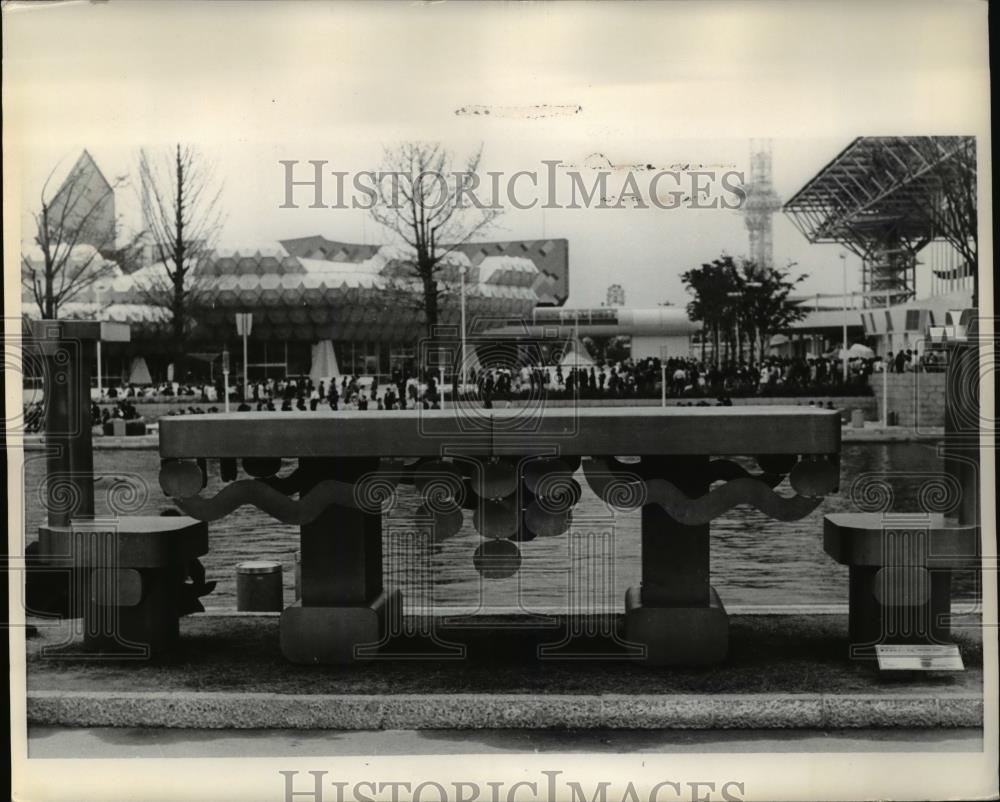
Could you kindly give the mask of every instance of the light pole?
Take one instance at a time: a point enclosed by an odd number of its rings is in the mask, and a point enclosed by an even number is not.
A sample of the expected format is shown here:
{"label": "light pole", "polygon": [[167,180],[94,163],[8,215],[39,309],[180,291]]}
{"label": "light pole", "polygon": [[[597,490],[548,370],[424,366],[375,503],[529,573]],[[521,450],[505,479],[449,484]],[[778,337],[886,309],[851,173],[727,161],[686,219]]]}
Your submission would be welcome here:
{"label": "light pole", "polygon": [[847,277],[846,254],[841,253],[840,258],[842,262],[843,290],[843,297],[842,306],[843,310],[842,331],[842,373],[845,384],[848,378],[848,359],[847,350],[848,346],[847,325]]}
{"label": "light pole", "polygon": [[[883,419],[882,423],[884,428],[888,428],[888,371],[889,367],[888,362],[888,343],[889,335],[887,330],[885,337],[885,345],[883,348],[883,355],[882,359],[883,367],[883,401],[882,405],[883,413]],[[889,290],[886,291],[886,314],[889,315],[890,297]]]}
{"label": "light pole", "polygon": [[224,410],[227,414],[229,410],[229,354],[228,350],[224,345],[223,356],[222,354],[223,364],[224,386]]}
{"label": "light pole", "polygon": [[466,306],[465,302],[466,288],[466,280],[467,266],[463,263],[460,267],[460,303],[461,325],[461,368],[459,393],[463,392],[466,386],[467,369],[466,362]]}
{"label": "light pole", "polygon": [[666,408],[666,393],[667,371],[668,346],[660,345],[660,352],[661,374],[661,407]]}
{"label": "light pole", "polygon": [[102,375],[102,344],[99,336],[96,340],[96,352],[97,374],[97,379],[98,401],[101,401],[103,396]]}
{"label": "light pole", "polygon": [[251,331],[253,319],[252,313],[237,313],[236,320],[237,333],[242,336],[243,344],[243,385],[242,400],[245,402],[247,398],[248,376],[248,361],[247,356],[248,350],[247,345],[248,337]]}

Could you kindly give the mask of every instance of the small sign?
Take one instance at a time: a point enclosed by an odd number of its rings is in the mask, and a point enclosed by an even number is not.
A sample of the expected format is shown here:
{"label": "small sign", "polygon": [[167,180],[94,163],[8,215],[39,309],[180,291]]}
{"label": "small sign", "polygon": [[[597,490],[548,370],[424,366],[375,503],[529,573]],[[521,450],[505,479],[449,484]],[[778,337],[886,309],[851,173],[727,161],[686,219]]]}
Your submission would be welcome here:
{"label": "small sign", "polygon": [[240,336],[250,336],[252,329],[253,317],[252,313],[236,313],[236,320],[237,334]]}
{"label": "small sign", "polygon": [[222,356],[222,369],[224,373],[229,373],[229,355],[228,350],[224,350]]}
{"label": "small sign", "polygon": [[964,666],[957,644],[937,645],[881,644],[875,646],[879,669],[885,671],[964,671]]}

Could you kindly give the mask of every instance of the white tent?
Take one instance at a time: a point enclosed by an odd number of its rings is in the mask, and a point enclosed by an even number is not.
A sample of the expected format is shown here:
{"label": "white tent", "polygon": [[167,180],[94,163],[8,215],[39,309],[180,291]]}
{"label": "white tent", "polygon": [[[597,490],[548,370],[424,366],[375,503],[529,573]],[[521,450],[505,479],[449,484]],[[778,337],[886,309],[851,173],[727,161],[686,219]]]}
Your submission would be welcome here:
{"label": "white tent", "polygon": [[132,359],[129,370],[128,383],[134,385],[145,385],[153,383],[145,359],[139,356]]}
{"label": "white tent", "polygon": [[331,340],[323,340],[312,345],[311,364],[309,375],[314,384],[318,385],[320,381],[327,381],[334,377],[340,377],[340,372]]}
{"label": "white tent", "polygon": [[589,355],[585,346],[578,339],[570,342],[569,348],[561,360],[561,366],[565,368],[571,368],[575,367],[588,368],[595,366],[595,362]]}
{"label": "white tent", "polygon": [[835,358],[841,360],[846,359],[850,360],[855,359],[873,359],[875,355],[872,349],[860,343],[856,343],[848,349],[837,349],[826,356]]}

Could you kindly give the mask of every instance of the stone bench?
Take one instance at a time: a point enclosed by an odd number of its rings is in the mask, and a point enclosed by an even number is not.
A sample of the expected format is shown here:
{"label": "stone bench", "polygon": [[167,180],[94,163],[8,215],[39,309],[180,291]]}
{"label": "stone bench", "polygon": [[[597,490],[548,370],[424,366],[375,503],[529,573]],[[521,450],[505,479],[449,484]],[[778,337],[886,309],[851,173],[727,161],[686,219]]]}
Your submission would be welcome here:
{"label": "stone bench", "polygon": [[100,520],[74,520],[67,526],[43,525],[39,531],[39,564],[49,569],[66,569],[70,579],[69,616],[84,618],[84,650],[122,656],[160,656],[176,646],[179,636],[179,616],[201,609],[198,597],[212,590],[214,583],[204,583],[204,572],[196,558],[208,551],[208,524],[183,516],[135,516]]}
{"label": "stone bench", "polygon": [[843,513],[824,516],[824,551],[839,563],[849,567],[849,634],[853,657],[873,657],[875,645],[885,643],[937,644],[950,642],[951,573],[953,569],[979,567],[979,532],[977,527],[948,523],[942,514],[910,513]]}

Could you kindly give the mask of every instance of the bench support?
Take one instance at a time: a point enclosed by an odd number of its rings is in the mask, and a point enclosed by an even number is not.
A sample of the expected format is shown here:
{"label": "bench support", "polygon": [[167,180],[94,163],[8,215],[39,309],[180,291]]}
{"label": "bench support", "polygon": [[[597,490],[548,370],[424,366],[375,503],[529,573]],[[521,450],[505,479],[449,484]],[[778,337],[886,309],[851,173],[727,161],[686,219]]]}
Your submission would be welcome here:
{"label": "bench support", "polygon": [[179,644],[179,617],[192,610],[193,594],[201,594],[205,589],[186,582],[191,564],[208,551],[208,524],[183,516],[122,516],[108,519],[74,520],[67,526],[44,525],[40,529],[41,564],[53,569],[65,569],[70,589],[67,613],[69,617],[83,617],[83,650],[119,658],[156,658],[167,654]]}
{"label": "bench support", "polygon": [[[398,592],[384,592],[382,580],[382,526],[380,514],[332,505],[313,521],[301,527],[301,602],[283,612],[280,624],[281,649],[286,658],[295,663],[347,664],[358,660],[358,647],[377,644],[393,624],[401,610]],[[304,496],[317,482],[332,479],[352,483],[378,468],[379,459],[345,458],[301,458],[298,465],[304,480],[299,493]]]}
{"label": "bench support", "polygon": [[941,644],[950,642],[951,571],[943,568],[931,570],[918,566],[892,569],[852,564],[849,569],[849,634],[853,657],[875,657],[874,646],[878,644],[909,643]]}
{"label": "bench support", "polygon": [[[625,636],[627,641],[646,647],[646,663],[654,665],[704,666],[722,663],[728,651],[728,617],[717,594],[710,584],[710,544],[708,524],[689,526],[678,523],[658,504],[647,504],[642,509],[642,583],[640,588],[631,587],[626,594]],[[708,457],[644,457],[640,466],[645,478],[665,478],[693,499],[703,495],[709,490]]]}

